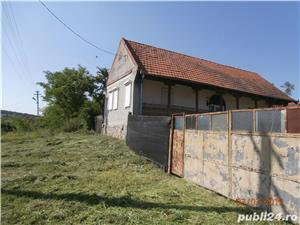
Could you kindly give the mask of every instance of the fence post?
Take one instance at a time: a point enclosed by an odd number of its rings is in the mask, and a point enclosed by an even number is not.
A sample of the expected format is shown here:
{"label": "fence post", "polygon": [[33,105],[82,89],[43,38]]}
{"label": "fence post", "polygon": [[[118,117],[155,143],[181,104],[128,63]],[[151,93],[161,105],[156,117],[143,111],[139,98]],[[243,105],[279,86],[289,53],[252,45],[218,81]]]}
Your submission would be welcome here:
{"label": "fence post", "polygon": [[172,155],[173,139],[174,123],[174,115],[171,115],[171,122],[169,138],[169,145],[168,160],[168,165],[167,170],[168,174],[171,174]]}
{"label": "fence post", "polygon": [[228,190],[229,188],[228,193],[229,197],[232,198],[232,111],[230,111],[232,110],[228,111],[228,130]]}
{"label": "fence post", "polygon": [[252,117],[253,115],[253,132],[256,132],[257,131],[256,124],[256,110],[254,109],[252,110],[253,114]]}
{"label": "fence post", "polygon": [[184,172],[185,164],[185,139],[186,123],[186,115],[187,114],[183,113],[183,122],[184,126],[183,133],[183,152],[182,163],[183,161],[182,165],[183,167],[182,172],[182,176],[184,179],[185,170]]}

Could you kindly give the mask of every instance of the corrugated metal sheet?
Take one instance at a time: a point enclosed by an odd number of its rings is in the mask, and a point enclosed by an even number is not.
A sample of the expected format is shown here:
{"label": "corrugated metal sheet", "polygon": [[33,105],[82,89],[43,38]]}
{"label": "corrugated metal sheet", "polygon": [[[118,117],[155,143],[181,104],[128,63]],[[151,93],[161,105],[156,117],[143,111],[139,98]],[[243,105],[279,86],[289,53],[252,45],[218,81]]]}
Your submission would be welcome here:
{"label": "corrugated metal sheet", "polygon": [[250,132],[253,131],[253,113],[254,112],[250,111],[251,112],[247,111],[244,112],[242,111],[238,112],[233,112],[232,115],[232,130],[239,131],[246,131]]}
{"label": "corrugated metal sheet", "polygon": [[285,110],[277,110],[273,109],[275,110],[257,111],[256,114],[256,119],[257,117],[256,124],[256,131],[261,132],[285,132]]}
{"label": "corrugated metal sheet", "polygon": [[227,131],[228,128],[227,113],[225,114],[221,114],[211,115],[211,118],[212,130],[219,131]]}
{"label": "corrugated metal sheet", "polygon": [[197,122],[197,129],[200,130],[211,130],[211,116],[209,115],[200,115],[199,117],[198,115]]}

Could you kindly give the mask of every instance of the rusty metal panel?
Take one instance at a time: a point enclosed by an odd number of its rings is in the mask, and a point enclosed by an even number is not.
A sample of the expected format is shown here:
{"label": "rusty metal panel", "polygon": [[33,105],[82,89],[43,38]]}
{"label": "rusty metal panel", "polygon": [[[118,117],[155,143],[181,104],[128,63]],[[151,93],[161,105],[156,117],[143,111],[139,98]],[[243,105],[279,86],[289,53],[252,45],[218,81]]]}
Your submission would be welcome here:
{"label": "rusty metal panel", "polygon": [[189,180],[190,180],[199,185],[203,185],[203,170],[202,172],[203,164],[202,160],[203,158],[203,133],[199,131],[195,130],[186,130],[185,135],[184,148],[185,146],[184,153],[184,177]]}
{"label": "rusty metal panel", "polygon": [[300,183],[300,142],[299,138],[295,137],[289,137],[291,138],[283,137],[272,137],[271,140],[272,161],[271,163],[272,167],[271,174],[273,175],[282,177],[288,180],[296,181]]}
{"label": "rusty metal panel", "polygon": [[270,177],[264,174],[251,171],[240,168],[232,168],[232,199],[239,201],[243,201],[247,204],[264,209],[267,209],[268,205],[267,205],[261,200],[265,200],[269,198],[269,193]]}
{"label": "rusty metal panel", "polygon": [[270,137],[250,134],[232,134],[232,162],[232,166],[239,167],[243,168],[247,170],[265,173],[269,173],[270,159]]}
{"label": "rusty metal panel", "polygon": [[282,200],[282,204],[278,205],[273,205],[271,208],[272,212],[277,213],[281,213],[285,215],[289,214],[290,215],[297,215],[298,219],[296,223],[300,224],[300,183],[292,181],[291,181],[277,177],[272,177],[271,180],[271,193],[270,197],[273,199],[279,198]]}
{"label": "rusty metal panel", "polygon": [[214,133],[204,133],[203,139],[204,143],[204,152],[203,154],[204,160],[215,161],[222,163],[227,166],[228,160],[228,136],[227,132],[216,132]]}
{"label": "rusty metal panel", "polygon": [[173,143],[172,150],[171,169],[171,173],[172,173],[181,177],[183,176],[183,172],[184,148],[184,131],[182,130],[178,130],[174,129],[173,134]]}
{"label": "rusty metal panel", "polygon": [[228,170],[227,166],[225,166],[216,162],[208,161],[204,160],[203,175],[204,177],[203,186],[209,189],[228,197],[229,195],[228,174]]}
{"label": "rusty metal panel", "polygon": [[300,133],[300,108],[293,108],[289,109],[288,107],[287,112],[287,132],[290,133]]}

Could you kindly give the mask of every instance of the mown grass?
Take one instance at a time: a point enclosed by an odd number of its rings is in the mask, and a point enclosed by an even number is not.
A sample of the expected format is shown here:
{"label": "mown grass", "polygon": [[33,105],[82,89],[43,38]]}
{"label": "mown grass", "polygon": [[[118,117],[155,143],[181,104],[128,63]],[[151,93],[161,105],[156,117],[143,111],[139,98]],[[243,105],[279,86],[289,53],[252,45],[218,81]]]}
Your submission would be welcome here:
{"label": "mown grass", "polygon": [[252,213],[252,210],[184,180],[165,173],[152,163],[135,154],[126,146],[124,142],[110,137],[89,134],[71,133],[52,134],[44,133],[27,133],[19,134],[13,133],[2,136],[2,224],[139,224],[237,224],[237,213]]}

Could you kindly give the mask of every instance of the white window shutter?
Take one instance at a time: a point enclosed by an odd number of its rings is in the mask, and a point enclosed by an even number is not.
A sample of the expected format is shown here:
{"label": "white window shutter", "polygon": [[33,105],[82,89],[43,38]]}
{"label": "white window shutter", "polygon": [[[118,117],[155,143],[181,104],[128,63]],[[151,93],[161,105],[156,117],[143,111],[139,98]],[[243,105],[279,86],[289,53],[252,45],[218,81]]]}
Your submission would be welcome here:
{"label": "white window shutter", "polygon": [[108,105],[107,106],[108,110],[112,110],[113,96],[113,92],[109,92],[108,99]]}
{"label": "white window shutter", "polygon": [[125,106],[124,104],[125,108],[130,106],[131,100],[131,83],[129,83],[125,85]]}
{"label": "white window shutter", "polygon": [[114,110],[118,108],[118,89],[114,91],[113,94],[113,108]]}

